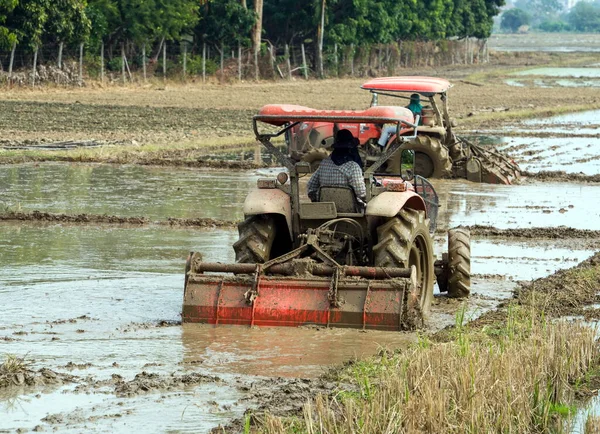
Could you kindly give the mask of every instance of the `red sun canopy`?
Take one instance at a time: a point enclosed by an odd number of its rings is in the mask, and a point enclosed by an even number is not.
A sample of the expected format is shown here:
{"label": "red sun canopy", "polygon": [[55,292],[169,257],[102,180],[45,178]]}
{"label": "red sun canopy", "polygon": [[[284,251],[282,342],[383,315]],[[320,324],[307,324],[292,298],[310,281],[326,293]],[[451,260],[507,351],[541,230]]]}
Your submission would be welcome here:
{"label": "red sun canopy", "polygon": [[402,121],[410,123],[414,123],[414,116],[412,112],[406,108],[393,106],[381,106],[371,107],[365,110],[320,110],[297,105],[281,104],[272,104],[264,106],[254,118],[256,120],[277,126],[281,126],[288,122],[309,121],[341,122],[354,123],[372,123],[376,122],[387,123],[391,123]]}
{"label": "red sun canopy", "polygon": [[363,89],[373,91],[400,92],[407,92],[418,93],[427,96],[446,92],[453,85],[448,81],[441,78],[418,76],[404,76],[400,77],[388,77],[372,79],[364,83],[361,87]]}

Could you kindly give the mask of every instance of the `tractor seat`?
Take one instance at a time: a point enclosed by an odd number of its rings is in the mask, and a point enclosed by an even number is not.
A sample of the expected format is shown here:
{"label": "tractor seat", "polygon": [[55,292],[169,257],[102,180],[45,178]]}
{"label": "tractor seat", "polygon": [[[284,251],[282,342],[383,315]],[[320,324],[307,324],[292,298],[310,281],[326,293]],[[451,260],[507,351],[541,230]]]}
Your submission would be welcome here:
{"label": "tractor seat", "polygon": [[335,203],[336,209],[338,214],[363,214],[364,206],[357,199],[354,190],[348,186],[321,186],[319,190],[319,202],[331,202]]}

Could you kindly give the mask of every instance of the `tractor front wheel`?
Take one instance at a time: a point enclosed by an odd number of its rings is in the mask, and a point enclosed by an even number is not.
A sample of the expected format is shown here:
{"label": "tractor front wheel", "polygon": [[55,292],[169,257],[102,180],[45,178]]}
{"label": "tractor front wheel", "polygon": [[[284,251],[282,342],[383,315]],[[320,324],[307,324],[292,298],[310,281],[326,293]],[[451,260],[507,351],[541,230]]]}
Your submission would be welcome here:
{"label": "tractor front wheel", "polygon": [[391,267],[408,268],[414,265],[416,267],[418,284],[417,293],[409,295],[409,309],[420,311],[420,316],[428,315],[433,296],[433,287],[435,279],[434,270],[433,244],[429,231],[429,221],[425,216],[425,212],[411,209],[403,209],[398,216],[389,220],[377,228],[378,242],[373,248],[375,266],[382,267]]}
{"label": "tractor front wheel", "polygon": [[236,262],[241,263],[263,263],[268,261],[271,256],[271,252],[275,238],[276,232],[276,226],[274,218],[269,215],[255,215],[247,218],[238,225],[239,239],[235,242],[233,246],[236,256]]}
{"label": "tractor front wheel", "polygon": [[449,229],[448,236],[448,272],[447,291],[449,297],[458,298],[469,296],[470,292],[470,230],[462,228]]}

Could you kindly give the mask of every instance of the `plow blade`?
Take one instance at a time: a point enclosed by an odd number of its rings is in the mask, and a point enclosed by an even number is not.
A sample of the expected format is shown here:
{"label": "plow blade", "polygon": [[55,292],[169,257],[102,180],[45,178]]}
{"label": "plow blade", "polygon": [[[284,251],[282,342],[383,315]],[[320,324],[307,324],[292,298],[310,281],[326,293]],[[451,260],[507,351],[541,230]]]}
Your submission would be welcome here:
{"label": "plow blade", "polygon": [[[205,323],[219,325],[225,324],[253,326],[300,326],[307,325],[386,330],[404,330],[412,328],[410,319],[411,305],[411,294],[415,294],[416,276],[407,269],[401,273],[412,277],[396,277],[384,280],[355,277],[340,278],[337,282],[335,299],[340,303],[332,303],[332,278],[311,276],[262,275],[258,277],[250,275],[209,275],[190,271],[186,276],[182,318],[184,323]],[[248,299],[249,291],[255,291],[256,296]],[[247,266],[249,264],[232,264],[227,267],[239,265]]]}

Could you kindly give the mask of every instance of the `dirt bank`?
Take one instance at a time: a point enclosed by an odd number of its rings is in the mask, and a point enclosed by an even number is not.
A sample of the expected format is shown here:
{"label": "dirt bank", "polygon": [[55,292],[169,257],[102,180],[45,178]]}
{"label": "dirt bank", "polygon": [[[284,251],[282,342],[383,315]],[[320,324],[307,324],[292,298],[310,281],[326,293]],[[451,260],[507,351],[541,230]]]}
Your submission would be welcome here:
{"label": "dirt bank", "polygon": [[0,215],[0,221],[22,221],[52,223],[82,224],[123,225],[137,226],[154,225],[197,228],[229,228],[236,227],[238,222],[220,220],[209,218],[192,218],[188,219],[180,218],[170,218],[160,221],[152,221],[145,217],[125,217],[109,215],[77,214],[78,215],[60,214],[36,211],[30,212],[8,212]]}
{"label": "dirt bank", "polygon": [[539,181],[564,182],[591,183],[600,183],[600,174],[593,175],[589,175],[574,173],[567,173],[563,171],[551,171],[529,172],[526,171],[521,174],[525,177]]}

